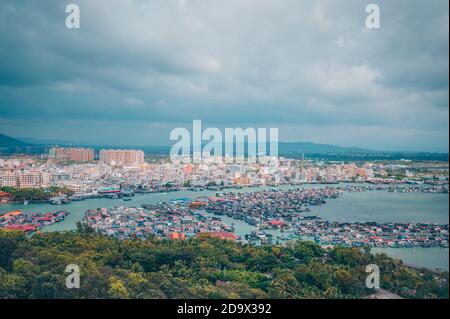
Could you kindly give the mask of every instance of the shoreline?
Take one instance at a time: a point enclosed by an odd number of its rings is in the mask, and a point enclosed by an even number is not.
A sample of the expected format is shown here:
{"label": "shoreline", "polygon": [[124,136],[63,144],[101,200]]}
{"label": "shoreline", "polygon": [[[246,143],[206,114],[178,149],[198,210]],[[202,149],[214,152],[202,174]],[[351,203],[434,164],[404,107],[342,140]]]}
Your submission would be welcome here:
{"label": "shoreline", "polygon": [[[207,190],[205,191],[183,191],[136,194],[131,201],[126,202],[121,199],[107,199],[101,198],[79,201],[74,201],[70,204],[61,205],[57,206],[46,203],[43,204],[37,203],[26,205],[19,203],[0,206],[0,210],[4,210],[4,208],[30,211],[44,212],[56,210],[66,210],[71,213],[64,222],[45,227],[40,231],[45,232],[71,230],[76,229],[75,225],[77,221],[81,221],[86,210],[97,207],[106,207],[110,208],[115,206],[138,207],[145,203],[156,203],[162,201],[169,201],[178,197],[189,197],[194,198],[204,196],[214,196],[216,191]],[[423,220],[424,213],[428,212],[427,205],[435,205],[439,202],[441,208],[437,208],[439,212],[443,211],[448,208],[448,194],[404,194],[372,191],[374,192],[350,193],[342,199],[327,201],[326,205],[320,206],[330,211],[332,215],[339,219],[349,220],[348,207],[342,204],[352,201],[350,208],[354,207],[354,200],[359,201],[363,206],[372,205],[370,202],[366,204],[366,194],[376,198],[376,205],[381,199],[384,203],[386,198],[398,198],[397,202],[394,202],[391,208],[396,211],[398,203],[402,206],[410,201],[409,198],[414,198],[418,197],[425,201],[424,209],[421,214],[412,215],[416,219]],[[418,250],[417,255],[403,253],[402,249],[411,251],[415,248],[384,248],[389,250],[389,255],[394,258],[399,258],[404,260],[403,255],[407,254],[406,263],[417,264],[421,266],[423,262],[414,262],[416,258],[420,259],[423,252]],[[436,265],[442,265],[441,259],[448,259],[448,249],[444,248],[440,248],[436,251],[432,248],[424,248],[425,250],[434,251],[432,254],[425,253],[423,261],[427,263],[430,259],[428,255],[432,255],[437,261]],[[278,189],[299,188],[299,185],[279,185],[275,187],[242,187],[232,192],[249,192],[267,189]],[[236,220],[227,218],[227,216],[221,216],[227,224],[236,223],[237,233],[248,232],[249,234],[248,225],[243,226],[239,226]],[[402,218],[410,219],[406,217],[410,214],[407,208],[402,210],[401,216],[394,218],[397,220]],[[336,203],[345,209],[344,214],[336,214]],[[366,210],[350,219],[359,219],[363,216],[366,216]],[[384,213],[379,217],[392,219],[392,214],[388,215]],[[305,188],[317,186],[317,184],[304,184]],[[448,224],[447,215],[439,215],[445,216],[443,221]],[[426,268],[434,269],[434,264]],[[321,216],[328,216],[324,212]],[[427,200],[431,195],[433,199]],[[407,210],[408,213],[405,215],[404,210]],[[408,259],[412,256],[412,260]]]}
{"label": "shoreline", "polygon": [[[344,180],[346,181],[324,182],[314,182],[284,183],[261,185],[260,184],[254,185],[217,186],[177,187],[179,188],[174,188],[162,189],[158,191],[144,191],[132,192],[133,196],[137,195],[174,193],[186,191],[199,192],[211,191],[224,193],[228,190],[242,190],[267,187],[273,188],[282,187],[294,187],[301,188],[304,186],[333,187],[339,188],[349,186],[358,186],[368,188],[363,190],[353,190],[356,191],[363,191],[384,190],[392,192],[397,192],[408,188],[414,190],[411,192],[422,193],[449,194],[448,184],[430,184],[426,183],[422,184],[410,184],[404,181],[386,182],[364,181],[354,181]],[[29,199],[8,201],[4,202],[0,201],[0,205],[5,204],[20,204],[26,201],[30,204],[42,204],[47,203],[52,199],[50,198],[43,200],[37,200]],[[88,196],[84,198],[79,198],[73,201],[83,201],[92,199],[105,198],[114,199],[101,194],[95,194],[97,195]],[[439,191],[426,191],[430,188],[435,188]],[[75,195],[67,197],[69,198],[78,197]]]}

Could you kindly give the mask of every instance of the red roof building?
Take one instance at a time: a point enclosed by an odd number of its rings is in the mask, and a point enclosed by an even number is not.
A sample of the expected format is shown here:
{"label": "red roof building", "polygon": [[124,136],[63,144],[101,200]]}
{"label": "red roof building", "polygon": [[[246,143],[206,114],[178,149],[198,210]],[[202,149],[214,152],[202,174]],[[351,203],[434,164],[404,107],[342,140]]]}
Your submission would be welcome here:
{"label": "red roof building", "polygon": [[234,241],[239,239],[239,236],[233,233],[221,231],[217,231],[219,232],[205,232],[199,233],[195,236],[205,235],[226,240],[232,240]]}
{"label": "red roof building", "polygon": [[168,238],[171,240],[185,240],[185,235],[184,233],[174,232],[170,234],[169,233]]}
{"label": "red roof building", "polygon": [[285,223],[282,221],[276,220],[272,220],[268,223],[273,226],[281,227],[285,226]]}
{"label": "red roof building", "polygon": [[17,230],[25,232],[34,231],[38,230],[37,229],[37,227],[33,225],[19,225],[13,224],[6,227],[5,228],[5,229],[12,230]]}
{"label": "red roof building", "polygon": [[0,202],[2,203],[6,203],[12,200],[12,195],[6,192],[0,191]]}

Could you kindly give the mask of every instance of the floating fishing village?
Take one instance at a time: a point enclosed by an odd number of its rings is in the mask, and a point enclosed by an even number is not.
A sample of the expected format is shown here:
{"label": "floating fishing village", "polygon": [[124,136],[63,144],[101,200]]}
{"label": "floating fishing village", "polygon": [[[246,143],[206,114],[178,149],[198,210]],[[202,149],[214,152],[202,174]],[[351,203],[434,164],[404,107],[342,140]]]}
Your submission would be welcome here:
{"label": "floating fishing village", "polygon": [[444,185],[418,185],[398,184],[392,185],[376,184],[370,185],[371,183],[368,184],[347,184],[343,186],[338,186],[337,188],[343,191],[350,192],[376,191],[384,191],[394,193],[422,193],[449,194],[449,188],[448,184]]}
{"label": "floating fishing village", "polygon": [[26,233],[31,233],[37,231],[43,227],[52,225],[59,222],[62,222],[69,213],[65,211],[48,212],[44,214],[33,212],[28,213],[20,211],[13,211],[5,214],[0,215],[0,227],[5,229],[22,231]]}
{"label": "floating fishing village", "polygon": [[204,213],[191,211],[191,210],[178,202],[172,202],[149,206],[145,205],[146,209],[133,207],[129,208],[121,207],[117,207],[110,209],[103,208],[87,211],[84,216],[83,223],[93,229],[101,233],[115,236],[122,239],[129,238],[144,238],[150,235],[160,238],[179,239],[183,239],[194,236],[201,233],[207,233],[211,235],[223,238],[238,239],[238,236],[232,233],[233,229],[222,223],[219,218],[211,217]]}
{"label": "floating fishing village", "polygon": [[[448,247],[448,239],[449,229],[448,224],[420,223],[331,222],[311,213],[311,207],[325,204],[328,199],[338,198],[344,191],[362,191],[377,190],[377,186],[353,187],[328,187],[308,189],[270,190],[251,192],[242,192],[218,193],[214,196],[206,196],[195,198],[182,198],[160,203],[143,205],[139,207],[122,207],[91,209],[84,214],[83,223],[98,232],[121,238],[144,238],[148,236],[172,239],[183,239],[205,234],[231,240],[238,240],[244,243],[259,244],[280,244],[297,239],[313,240],[322,245],[338,245],[358,247],[364,246],[377,247]],[[226,216],[235,221],[241,221],[252,227],[248,233],[235,234],[234,223],[226,224],[221,220],[221,216]],[[415,187],[412,191],[417,191]]]}
{"label": "floating fishing village", "polygon": [[[211,200],[205,205],[205,210],[215,215],[225,215],[237,219],[241,219],[251,225],[256,225],[260,230],[269,229],[278,229],[283,233],[289,233],[288,237],[280,235],[276,239],[284,240],[288,239],[305,238],[313,239],[317,242],[324,245],[366,246],[377,247],[448,247],[448,225],[440,225],[429,223],[391,223],[381,224],[372,222],[342,223],[325,221],[318,216],[306,214],[311,211],[310,206],[325,204],[328,198],[337,198],[344,191],[339,188],[323,188],[321,189],[300,189],[284,191],[268,191],[249,193],[230,193]],[[259,231],[247,236],[247,239],[260,239],[272,242],[272,235]]]}
{"label": "floating fishing village", "polygon": [[[322,185],[316,188],[296,188],[284,190],[274,188],[249,192],[236,191],[223,193],[219,192],[212,196],[203,196],[195,198],[182,198],[154,204],[145,204],[140,207],[119,207],[90,209],[85,212],[82,223],[98,232],[120,238],[145,238],[149,236],[158,238],[183,239],[205,234],[231,240],[238,240],[244,243],[259,244],[280,244],[297,239],[312,240],[323,245],[363,246],[380,247],[448,247],[448,224],[443,225],[432,223],[389,223],[361,222],[334,222],[323,219],[314,213],[314,206],[323,205],[330,199],[336,199],[346,192],[358,192],[381,191],[404,193],[420,192],[425,193],[448,193],[448,185],[383,185],[382,184],[350,184]],[[13,211],[0,216],[0,228],[12,229],[32,233],[43,227],[63,221],[67,215],[67,211],[48,212],[44,214]],[[249,226],[246,231],[235,232],[235,225],[238,221]],[[130,201],[134,194],[127,191],[122,197]],[[228,218],[227,223],[222,220],[223,215]]]}

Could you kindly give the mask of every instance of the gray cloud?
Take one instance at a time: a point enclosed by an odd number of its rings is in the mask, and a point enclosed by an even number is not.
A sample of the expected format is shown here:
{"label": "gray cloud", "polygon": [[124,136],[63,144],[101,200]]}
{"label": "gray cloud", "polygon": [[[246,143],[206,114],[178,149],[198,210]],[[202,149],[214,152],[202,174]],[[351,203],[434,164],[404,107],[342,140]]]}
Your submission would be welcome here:
{"label": "gray cloud", "polygon": [[205,124],[217,126],[277,126],[282,140],[303,140],[373,148],[448,151],[449,84],[448,79],[448,1],[375,0],[381,6],[381,30],[369,30],[364,27],[366,0],[331,1],[265,0],[261,1],[223,0],[172,0],[70,1],[81,6],[81,30],[69,30],[64,27],[66,3],[51,1],[7,1],[0,2],[0,131],[20,136],[57,137],[78,141],[100,143],[133,140],[132,144],[167,144],[170,129],[180,125],[189,126],[193,119],[202,119]]}

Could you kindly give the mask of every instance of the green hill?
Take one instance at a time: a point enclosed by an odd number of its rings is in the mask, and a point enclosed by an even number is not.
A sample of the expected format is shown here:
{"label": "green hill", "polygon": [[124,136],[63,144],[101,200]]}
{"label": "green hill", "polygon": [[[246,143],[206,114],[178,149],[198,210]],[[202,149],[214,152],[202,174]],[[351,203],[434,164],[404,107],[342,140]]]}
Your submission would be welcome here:
{"label": "green hill", "polygon": [[31,146],[32,144],[27,143],[8,136],[0,133],[0,147],[22,147]]}
{"label": "green hill", "polygon": [[[406,298],[439,298],[448,299],[448,273],[433,273],[425,269],[421,270],[412,269],[384,254],[371,254],[358,248],[335,247],[327,252],[314,242],[300,241],[284,246],[262,246],[242,245],[234,242],[212,238],[206,235],[184,241],[159,240],[154,238],[126,240],[120,240],[95,233],[92,229],[86,228],[79,224],[76,232],[53,232],[30,236],[14,231],[0,230],[0,299],[28,298],[47,299],[104,299],[130,298],[135,299],[160,298],[213,299],[217,298],[278,299],[364,298],[373,292],[365,286],[367,274],[365,270],[368,264],[378,264],[382,275],[381,288]],[[70,263],[78,264],[82,272],[81,281],[82,289],[67,289],[65,268]]]}

